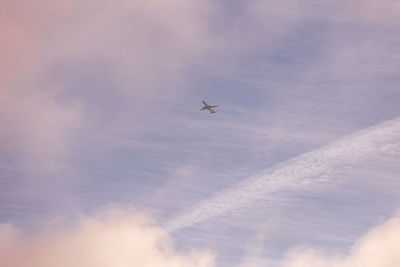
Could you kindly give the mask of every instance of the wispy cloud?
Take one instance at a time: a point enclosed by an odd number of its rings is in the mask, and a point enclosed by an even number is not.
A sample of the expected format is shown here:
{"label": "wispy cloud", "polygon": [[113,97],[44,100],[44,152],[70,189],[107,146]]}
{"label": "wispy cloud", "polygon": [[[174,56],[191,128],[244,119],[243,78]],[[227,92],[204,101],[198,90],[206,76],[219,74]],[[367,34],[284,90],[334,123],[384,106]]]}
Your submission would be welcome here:
{"label": "wispy cloud", "polygon": [[171,232],[181,229],[206,220],[232,210],[243,206],[254,200],[268,196],[269,193],[277,191],[287,186],[302,185],[311,184],[326,172],[338,168],[342,165],[355,163],[366,159],[372,156],[376,153],[381,153],[386,145],[398,141],[400,129],[400,118],[398,118],[359,132],[341,139],[333,143],[285,162],[272,169],[266,170],[264,174],[259,175],[249,178],[230,189],[221,192],[212,198],[201,202],[189,211],[167,223],[166,228]]}

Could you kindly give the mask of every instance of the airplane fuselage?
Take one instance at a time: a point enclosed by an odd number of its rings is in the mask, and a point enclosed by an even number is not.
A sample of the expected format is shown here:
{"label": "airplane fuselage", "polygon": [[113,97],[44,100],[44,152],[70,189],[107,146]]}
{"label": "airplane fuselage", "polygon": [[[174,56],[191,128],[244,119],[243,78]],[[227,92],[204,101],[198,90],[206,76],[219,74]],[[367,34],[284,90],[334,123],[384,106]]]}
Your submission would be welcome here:
{"label": "airplane fuselage", "polygon": [[217,112],[212,108],[215,108],[219,106],[217,105],[209,105],[204,101],[202,101],[202,102],[204,106],[199,110],[207,110],[205,109],[209,110],[210,114],[213,114]]}

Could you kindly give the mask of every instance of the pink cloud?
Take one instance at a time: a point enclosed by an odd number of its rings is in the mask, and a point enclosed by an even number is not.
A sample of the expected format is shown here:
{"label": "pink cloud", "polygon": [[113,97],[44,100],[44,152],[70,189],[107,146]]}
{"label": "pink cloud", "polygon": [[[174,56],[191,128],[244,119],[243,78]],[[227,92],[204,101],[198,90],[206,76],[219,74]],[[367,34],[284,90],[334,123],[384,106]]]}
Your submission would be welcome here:
{"label": "pink cloud", "polygon": [[[166,267],[191,266],[205,267],[214,266],[213,256],[209,252],[193,251],[182,253],[175,251],[169,238],[163,230],[151,224],[149,220],[141,215],[119,211],[108,211],[100,215],[83,219],[73,227],[54,228],[50,226],[40,234],[27,236],[15,230],[11,231],[11,226],[0,226],[0,261],[4,267],[15,267],[38,266],[43,267],[66,266],[85,267],[89,266],[104,267],[112,266],[116,267],[147,266],[152,267],[161,266]],[[8,241],[1,246],[4,239]]]}
{"label": "pink cloud", "polygon": [[[71,90],[65,85],[54,82],[50,76],[55,67],[66,63],[72,65],[72,70],[79,73],[80,63],[88,61],[99,62],[115,81],[114,92],[138,96],[132,100],[151,98],[170,98],[178,91],[177,84],[184,79],[183,68],[201,55],[207,49],[209,38],[204,17],[208,9],[208,4],[195,1],[172,0],[164,1],[113,1],[109,0],[60,1],[39,0],[34,2],[24,1],[8,1],[0,3],[0,56],[1,60],[0,73],[0,125],[6,130],[0,134],[0,142],[5,143],[21,152],[28,161],[41,168],[49,169],[69,153],[70,147],[73,143],[73,132],[79,130],[82,125],[89,123],[85,114],[85,107],[78,96],[74,103],[61,103],[57,97],[57,93]],[[149,105],[145,103],[142,108],[146,109]]]}

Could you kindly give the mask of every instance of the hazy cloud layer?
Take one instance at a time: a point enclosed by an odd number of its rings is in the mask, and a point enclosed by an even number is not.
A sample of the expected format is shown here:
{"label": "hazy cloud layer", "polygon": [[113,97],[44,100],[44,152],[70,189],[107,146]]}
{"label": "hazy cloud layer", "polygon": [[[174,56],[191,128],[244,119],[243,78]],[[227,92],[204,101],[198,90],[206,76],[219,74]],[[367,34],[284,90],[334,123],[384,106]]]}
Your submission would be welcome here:
{"label": "hazy cloud layer", "polygon": [[208,11],[207,3],[200,4],[195,1],[170,0],[166,1],[110,1],[106,0],[98,1],[93,0],[77,1],[57,1],[39,0],[35,4],[28,2],[15,2],[5,1],[1,3],[2,40],[2,76],[8,79],[25,79],[31,75],[46,74],[58,65],[67,64],[75,71],[84,71],[85,62],[90,61],[100,64],[112,75],[121,80],[116,89],[139,91],[148,95],[150,90],[156,90],[155,86],[162,86],[161,91],[174,85],[182,67],[200,55],[208,43],[208,35],[204,18]]}
{"label": "hazy cloud layer", "polygon": [[[267,223],[275,225],[258,244],[257,253],[261,257],[267,254],[279,260],[287,249],[306,240],[311,246],[343,251],[380,216],[387,216],[398,204],[398,167],[399,141],[397,137],[376,147],[369,147],[370,137],[363,141],[351,139],[332,153],[313,153],[319,148],[351,133],[393,118],[400,115],[399,73],[400,44],[399,3],[389,0],[344,1],[296,0],[201,1],[191,0],[146,1],[142,0],[55,0],[21,1],[0,1],[0,221],[33,223],[31,219],[43,218],[43,213],[59,214],[69,210],[92,210],[111,202],[131,204],[158,215],[161,224],[169,221],[170,229],[183,229],[173,234],[179,248],[198,247],[211,248],[218,256],[218,266],[234,266],[247,250],[242,245],[255,231],[255,226]],[[323,173],[322,180],[330,177],[333,166],[355,169],[351,174],[335,173],[337,180],[316,186],[312,183],[315,175]],[[217,116],[212,117],[198,110],[203,99],[219,105]],[[10,225],[2,227],[0,244],[15,237],[18,229]],[[237,209],[231,213],[223,213],[237,207],[245,207],[251,198],[258,200],[257,209]],[[378,153],[384,154],[376,162],[372,159],[359,165],[350,163]],[[284,197],[265,201],[266,192]],[[277,173],[280,179],[269,179],[271,171]],[[258,173],[250,182],[242,179]],[[338,186],[337,179],[347,183]],[[339,158],[343,150],[347,157]],[[251,183],[261,177],[257,184]]]}
{"label": "hazy cloud layer", "polygon": [[[137,123],[145,113],[148,117],[151,109],[148,100],[156,98],[167,99],[175,95],[183,78],[181,74],[182,68],[200,56],[208,45],[208,36],[203,17],[207,14],[208,8],[207,3],[175,0],[167,1],[94,1],[90,0],[69,2],[40,0],[33,3],[25,1],[2,1],[0,9],[0,29],[2,33],[0,41],[1,75],[0,88],[0,124],[3,130],[0,136],[0,142],[6,144],[12,152],[22,154],[21,161],[33,162],[35,168],[51,169],[66,159],[73,148],[77,131],[85,129],[98,123],[92,115],[100,105],[96,102],[97,96],[111,95],[115,101],[121,101],[126,95],[132,96],[130,105],[136,105],[143,113],[132,115]],[[97,85],[80,83],[84,80],[99,80]],[[96,92],[95,99],[88,96],[92,90]],[[105,81],[110,81],[106,90],[102,87]],[[122,110],[130,107],[121,105]]]}

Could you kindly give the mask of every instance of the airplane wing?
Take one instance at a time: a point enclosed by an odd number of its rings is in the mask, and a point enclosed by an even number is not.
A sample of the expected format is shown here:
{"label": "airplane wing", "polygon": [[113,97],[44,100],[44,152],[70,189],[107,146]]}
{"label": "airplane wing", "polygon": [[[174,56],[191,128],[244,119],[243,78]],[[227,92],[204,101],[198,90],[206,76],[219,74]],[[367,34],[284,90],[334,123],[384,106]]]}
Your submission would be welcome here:
{"label": "airplane wing", "polygon": [[212,108],[215,108],[219,106],[217,105],[211,105],[213,106],[208,105],[204,100],[202,102],[204,106],[199,110],[205,110],[205,109],[209,110],[210,113],[216,113],[216,111]]}

